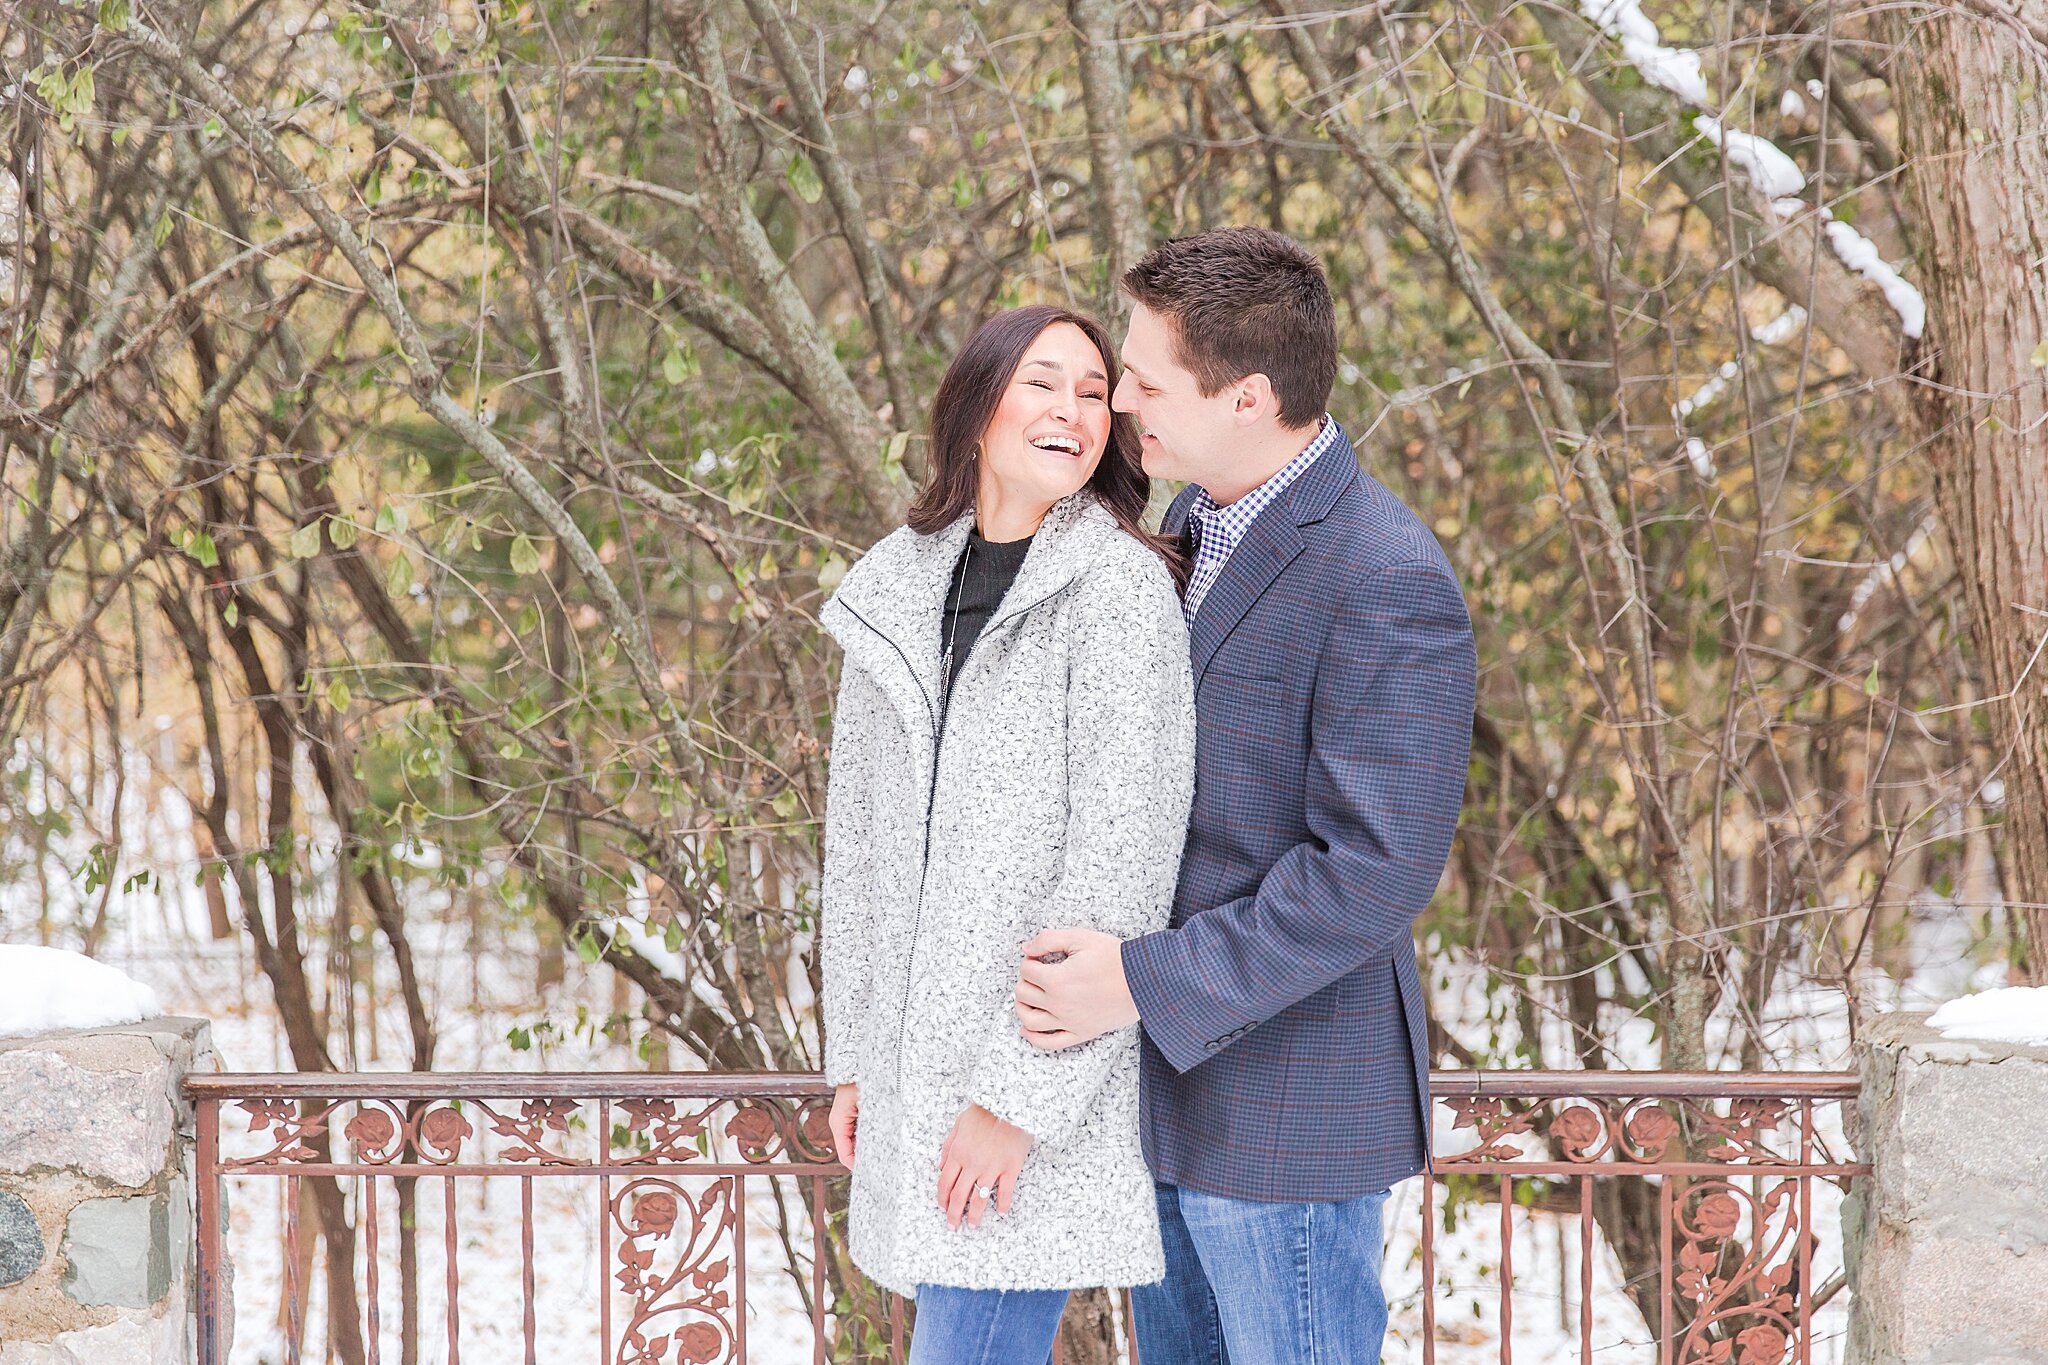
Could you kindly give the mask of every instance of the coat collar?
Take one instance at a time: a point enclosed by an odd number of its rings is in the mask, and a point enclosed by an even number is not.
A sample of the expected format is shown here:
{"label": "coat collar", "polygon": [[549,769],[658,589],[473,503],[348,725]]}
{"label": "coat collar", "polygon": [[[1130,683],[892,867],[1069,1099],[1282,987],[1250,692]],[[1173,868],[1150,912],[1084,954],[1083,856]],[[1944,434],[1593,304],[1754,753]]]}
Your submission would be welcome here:
{"label": "coat collar", "polygon": [[[852,568],[821,612],[820,620],[850,658],[859,662],[893,699],[912,733],[933,734],[937,729],[942,627],[946,598],[974,519],[971,510],[942,530],[925,536],[903,526],[879,542]],[[984,637],[1007,620],[1060,594],[1099,559],[1121,529],[1092,492],[1084,489],[1054,504],[1043,520],[1014,582],[984,629]]]}
{"label": "coat collar", "polygon": [[[1321,521],[1359,474],[1357,456],[1340,424],[1331,446],[1309,465],[1277,500],[1258,515],[1232,553],[1221,574],[1201,602],[1189,627],[1193,666],[1197,682],[1222,643],[1266,589],[1304,547],[1300,527]],[[1161,529],[1176,537],[1184,531],[1193,497],[1192,488],[1176,498]]]}

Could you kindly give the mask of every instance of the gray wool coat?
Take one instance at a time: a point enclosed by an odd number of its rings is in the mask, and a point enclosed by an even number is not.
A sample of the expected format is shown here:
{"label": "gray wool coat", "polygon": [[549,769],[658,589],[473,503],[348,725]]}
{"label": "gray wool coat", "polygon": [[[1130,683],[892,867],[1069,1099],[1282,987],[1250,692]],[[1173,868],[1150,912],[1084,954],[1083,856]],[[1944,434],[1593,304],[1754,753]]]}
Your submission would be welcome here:
{"label": "gray wool coat", "polygon": [[[826,1078],[859,1083],[861,1099],[849,1215],[852,1259],[879,1285],[909,1295],[920,1282],[975,1288],[1069,1288],[1149,1283],[1164,1275],[1153,1188],[1139,1145],[1136,1025],[1057,1054],[1024,1043],[1011,1004],[1022,943],[1049,926],[1089,926],[1126,938],[1167,926],[1194,785],[1194,717],[1188,644],[1169,572],[1084,489],[1050,509],[1013,584],[969,654],[942,715],[939,695],[943,606],[972,516],[933,536],[899,528],[849,571],[820,618],[844,651],[831,754],[821,895]],[[959,1113],[973,1103],[1035,1135],[1009,1212],[953,1231],[936,1202],[941,1147]]]}

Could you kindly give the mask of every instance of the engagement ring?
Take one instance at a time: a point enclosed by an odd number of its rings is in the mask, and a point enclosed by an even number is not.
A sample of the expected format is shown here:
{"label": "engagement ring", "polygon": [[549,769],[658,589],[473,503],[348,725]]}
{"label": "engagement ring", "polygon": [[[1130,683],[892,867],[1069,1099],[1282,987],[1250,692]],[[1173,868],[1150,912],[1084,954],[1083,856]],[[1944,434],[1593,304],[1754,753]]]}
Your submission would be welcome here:
{"label": "engagement ring", "polygon": [[981,1197],[985,1199],[993,1199],[996,1189],[992,1186],[976,1186],[974,1192]]}

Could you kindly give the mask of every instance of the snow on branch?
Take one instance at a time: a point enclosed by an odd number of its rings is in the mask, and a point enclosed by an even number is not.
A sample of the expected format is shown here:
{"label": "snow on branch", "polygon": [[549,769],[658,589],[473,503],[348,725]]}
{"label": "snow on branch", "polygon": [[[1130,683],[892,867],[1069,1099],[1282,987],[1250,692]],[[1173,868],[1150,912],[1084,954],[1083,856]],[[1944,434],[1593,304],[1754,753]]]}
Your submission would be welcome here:
{"label": "snow on branch", "polygon": [[1693,126],[1707,141],[1722,149],[1730,163],[1743,169],[1762,193],[1775,200],[1799,194],[1806,184],[1805,173],[1792,158],[1766,138],[1737,130],[1725,129],[1720,120],[1708,115],[1699,115]]}
{"label": "snow on branch", "polygon": [[1605,33],[1619,40],[1624,54],[1648,83],[1701,107],[1709,101],[1699,53],[1662,45],[1658,26],[1644,14],[1637,0],[1579,0],[1580,13]]}
{"label": "snow on branch", "polygon": [[[1608,35],[1619,40],[1624,55],[1648,83],[1698,106],[1705,107],[1709,100],[1698,51],[1663,46],[1657,25],[1642,12],[1639,0],[1579,0],[1580,13]],[[1782,218],[1789,219],[1808,208],[1799,197],[1808,179],[1796,161],[1766,137],[1725,127],[1720,118],[1703,113],[1694,118],[1694,130],[1722,151],[1729,163],[1741,168]],[[1854,227],[1824,208],[1826,240],[1843,265],[1877,286],[1900,319],[1903,335],[1918,340],[1924,329],[1925,303],[1920,291],[1883,260],[1874,244]],[[1800,97],[1788,89],[1780,110],[1789,111]],[[1818,100],[1826,92],[1816,82],[1809,82],[1808,91]]]}

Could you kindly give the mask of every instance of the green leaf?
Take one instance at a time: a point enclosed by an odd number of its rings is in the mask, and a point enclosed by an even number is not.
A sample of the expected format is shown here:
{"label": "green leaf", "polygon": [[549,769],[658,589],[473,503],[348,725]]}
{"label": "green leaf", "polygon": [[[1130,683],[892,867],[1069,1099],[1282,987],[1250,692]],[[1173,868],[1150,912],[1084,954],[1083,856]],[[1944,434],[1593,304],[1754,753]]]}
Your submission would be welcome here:
{"label": "green leaf", "polygon": [[952,200],[954,207],[963,209],[971,206],[975,201],[975,185],[964,169],[956,173],[951,183]]}
{"label": "green leaf", "polygon": [[401,551],[392,561],[386,575],[386,589],[393,597],[404,596],[413,584],[413,571],[409,556]]}
{"label": "green leaf", "polygon": [[667,383],[673,386],[682,384],[699,373],[700,367],[692,349],[684,344],[670,347],[662,362],[662,374]]}
{"label": "green leaf", "polygon": [[435,29],[432,40],[435,50],[444,57],[451,51],[453,44],[452,34],[445,25]]}
{"label": "green leaf", "polygon": [[187,546],[188,551],[203,567],[215,567],[219,561],[217,549],[213,537],[208,533],[200,532],[193,534]]}
{"label": "green leaf", "polygon": [[536,573],[541,568],[541,559],[535,544],[526,536],[522,534],[514,537],[509,556],[510,567],[517,573],[524,575]]}
{"label": "green leaf", "polygon": [[404,508],[389,503],[379,508],[374,528],[377,533],[387,535],[404,532],[408,526],[408,517]]}
{"label": "green leaf", "polygon": [[2036,346],[2031,354],[2031,364],[2037,368],[2048,368],[2048,340],[2044,340]]}
{"label": "green leaf", "polygon": [[1863,684],[1863,690],[1866,696],[1875,698],[1880,694],[1879,670],[1877,662],[1874,660]]}
{"label": "green leaf", "polygon": [[578,937],[576,945],[579,958],[586,964],[595,964],[603,956],[603,945],[594,933],[586,932]]}
{"label": "green leaf", "polygon": [[328,517],[327,530],[329,538],[336,548],[345,550],[353,546],[357,540],[358,528],[352,520],[342,517]]}
{"label": "green leaf", "polygon": [[169,236],[173,226],[173,222],[168,212],[159,216],[152,228],[153,245],[160,248]]}
{"label": "green leaf", "polygon": [[828,556],[819,569],[817,578],[819,589],[828,592],[834,590],[844,578],[850,566],[835,553]]}
{"label": "green leaf", "polygon": [[806,204],[816,204],[823,195],[823,185],[815,168],[807,157],[799,153],[791,156],[787,171],[787,178],[797,196]]}
{"label": "green leaf", "polygon": [[883,450],[881,461],[884,470],[893,474],[901,472],[903,465],[903,456],[909,442],[909,432],[899,430],[890,437]]}
{"label": "green leaf", "polygon": [[321,547],[321,536],[320,523],[317,519],[296,529],[289,538],[289,552],[293,558],[301,560],[313,558],[319,554]]}
{"label": "green leaf", "polygon": [[238,602],[231,598],[224,607],[222,613],[223,619],[231,630],[238,624],[239,614]]}
{"label": "green leaf", "polygon": [[98,21],[102,27],[116,33],[125,32],[129,26],[131,14],[130,0],[101,0],[98,9]]}
{"label": "green leaf", "polygon": [[330,707],[337,712],[346,711],[351,703],[351,690],[344,679],[336,677],[329,684],[326,694]]}
{"label": "green leaf", "polygon": [[779,819],[786,821],[793,819],[799,810],[799,799],[794,789],[785,789],[774,797],[771,802],[771,808]]}

